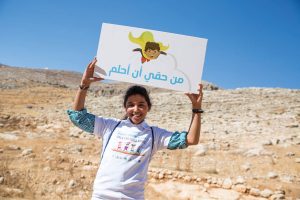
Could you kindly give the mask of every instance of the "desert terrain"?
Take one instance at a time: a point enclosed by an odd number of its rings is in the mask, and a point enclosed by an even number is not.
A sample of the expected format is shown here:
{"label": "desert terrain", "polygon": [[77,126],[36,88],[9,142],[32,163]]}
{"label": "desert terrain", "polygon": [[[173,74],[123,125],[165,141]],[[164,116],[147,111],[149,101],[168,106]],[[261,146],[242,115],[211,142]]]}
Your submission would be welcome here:
{"label": "desert terrain", "polygon": [[[157,152],[150,164],[145,194],[146,200],[219,200],[229,200],[300,199],[300,90],[277,88],[241,88],[226,90],[204,81],[205,86],[203,104],[202,126],[200,143],[183,150],[166,150]],[[71,106],[82,74],[73,72],[12,67],[0,65],[0,200],[51,199],[83,200],[91,198],[92,186],[100,158],[101,140],[75,127],[70,121],[66,112]],[[191,118],[191,106],[188,99],[183,93],[149,87],[153,107],[147,117],[148,124],[174,131],[188,130]],[[121,118],[124,113],[122,106],[122,96],[129,84],[121,83],[95,83],[89,90],[85,107],[92,113],[103,116]]]}

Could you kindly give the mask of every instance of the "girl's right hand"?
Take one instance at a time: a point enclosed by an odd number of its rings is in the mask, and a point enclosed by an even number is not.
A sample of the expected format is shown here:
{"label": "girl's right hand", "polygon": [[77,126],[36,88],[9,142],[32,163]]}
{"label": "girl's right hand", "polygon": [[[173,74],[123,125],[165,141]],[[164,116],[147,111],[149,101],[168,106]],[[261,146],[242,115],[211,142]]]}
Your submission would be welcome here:
{"label": "girl's right hand", "polygon": [[81,84],[82,85],[86,87],[91,86],[89,85],[93,82],[104,80],[104,78],[95,77],[93,76],[95,67],[95,65],[97,61],[96,57],[91,61],[93,62],[90,62],[85,71],[82,77]]}

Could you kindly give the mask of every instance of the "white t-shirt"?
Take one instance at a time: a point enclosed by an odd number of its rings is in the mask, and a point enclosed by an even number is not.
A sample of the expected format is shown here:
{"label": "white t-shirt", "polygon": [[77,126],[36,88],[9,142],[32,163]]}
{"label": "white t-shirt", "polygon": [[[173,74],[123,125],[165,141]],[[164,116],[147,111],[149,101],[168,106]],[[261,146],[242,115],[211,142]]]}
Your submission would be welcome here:
{"label": "white t-shirt", "polygon": [[[106,148],[94,182],[94,189],[92,199],[103,199],[108,200],[119,199],[144,200],[144,186],[147,179],[147,171],[151,157],[152,141],[152,136],[151,129],[145,121],[137,125],[133,124],[129,119],[125,120],[122,120],[113,133]],[[110,118],[96,117],[95,122],[94,134],[103,138],[103,144],[102,153],[112,131],[119,121],[119,120]],[[169,131],[156,127],[152,127],[154,135],[154,146],[152,152],[152,156],[157,150],[166,149],[173,133]]]}

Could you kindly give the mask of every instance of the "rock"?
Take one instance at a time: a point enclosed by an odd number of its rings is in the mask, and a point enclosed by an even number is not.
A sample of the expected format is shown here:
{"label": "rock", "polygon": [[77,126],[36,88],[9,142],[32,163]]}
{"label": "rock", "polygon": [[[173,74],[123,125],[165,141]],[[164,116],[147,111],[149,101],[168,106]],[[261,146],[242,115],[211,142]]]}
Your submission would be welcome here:
{"label": "rock", "polygon": [[235,185],[233,188],[234,190],[241,193],[245,193],[247,191],[247,187],[246,186],[242,184],[237,184],[239,185]]}
{"label": "rock", "polygon": [[300,126],[297,124],[289,124],[291,125],[286,125],[287,128],[298,128]]}
{"label": "rock", "polygon": [[92,162],[88,160],[84,160],[84,165],[92,165],[93,163]]}
{"label": "rock", "polygon": [[206,155],[206,154],[208,150],[207,146],[205,145],[199,144],[201,145],[197,145],[197,147],[195,151],[195,154],[193,155],[198,156],[202,156]]}
{"label": "rock", "polygon": [[283,194],[275,194],[271,196],[270,199],[271,200],[281,200],[285,199],[285,195]]}
{"label": "rock", "polygon": [[235,184],[244,184],[246,181],[245,180],[242,176],[238,176],[236,179]]}
{"label": "rock", "polygon": [[192,178],[189,176],[185,176],[184,179],[184,181],[189,182],[191,182]]}
{"label": "rock", "polygon": [[0,139],[7,140],[17,140],[20,138],[17,136],[13,133],[0,133]]}
{"label": "rock", "polygon": [[237,192],[233,190],[229,190],[220,188],[213,188],[208,190],[209,196],[212,197],[208,199],[214,199],[231,200],[236,200],[240,199],[240,193]]}
{"label": "rock", "polygon": [[10,145],[9,144],[8,149],[13,150],[21,150],[21,147],[14,145]]}
{"label": "rock", "polygon": [[260,196],[261,196],[265,198],[269,198],[273,193],[272,191],[268,189],[264,189],[264,190],[260,192]]}
{"label": "rock", "polygon": [[211,142],[208,146],[208,149],[213,150],[220,150],[221,148],[220,144],[216,144],[214,141],[212,144]]}
{"label": "rock", "polygon": [[69,188],[74,188],[76,185],[76,181],[74,180],[70,180],[69,184],[68,185]]}
{"label": "rock", "polygon": [[158,179],[163,179],[164,177],[164,172],[163,174],[162,172],[158,174]]}
{"label": "rock", "polygon": [[5,115],[1,118],[8,120],[11,116],[9,115]]}
{"label": "rock", "polygon": [[43,171],[47,172],[51,171],[51,169],[48,165],[47,167],[45,167],[44,166]]}
{"label": "rock", "polygon": [[274,179],[278,177],[278,174],[274,172],[269,172],[267,175],[268,178],[270,179]]}
{"label": "rock", "polygon": [[267,145],[272,145],[272,144],[271,140],[266,140],[262,142],[262,145],[269,146]]}
{"label": "rock", "polygon": [[287,183],[292,183],[294,181],[294,177],[291,175],[284,175],[280,176],[280,181]]}
{"label": "rock", "polygon": [[226,180],[225,178],[222,184],[222,188],[226,189],[230,189],[232,186],[232,180],[230,178],[226,178]]}
{"label": "rock", "polygon": [[70,148],[70,149],[72,152],[73,153],[81,153],[83,149],[83,146],[81,145],[75,145]]}
{"label": "rock", "polygon": [[244,153],[245,156],[250,157],[256,156],[260,156],[264,150],[264,148],[262,147],[257,147],[259,148],[254,148],[249,150]]}
{"label": "rock", "polygon": [[222,185],[224,181],[222,178],[217,178],[217,183],[216,183],[218,187],[222,187]]}
{"label": "rock", "polygon": [[241,168],[246,171],[250,170],[251,164],[250,163],[246,163],[242,165]]}
{"label": "rock", "polygon": [[0,183],[1,185],[4,181],[4,177],[0,177]]}
{"label": "rock", "polygon": [[272,145],[276,145],[279,144],[280,140],[275,138],[271,139],[271,141]]}
{"label": "rock", "polygon": [[55,159],[51,156],[47,156],[46,159],[48,161],[53,160]]}
{"label": "rock", "polygon": [[300,163],[300,158],[295,158],[295,162],[298,163]]}
{"label": "rock", "polygon": [[260,194],[260,190],[256,188],[250,188],[249,194],[255,196],[259,196]]}
{"label": "rock", "polygon": [[168,170],[165,172],[167,175],[172,175],[174,173],[172,171]]}
{"label": "rock", "polygon": [[70,132],[69,135],[70,137],[79,138],[80,134],[80,131],[74,130]]}
{"label": "rock", "polygon": [[295,156],[295,153],[293,152],[289,152],[285,155],[289,157]]}
{"label": "rock", "polygon": [[52,179],[52,184],[55,185],[55,184],[59,184],[59,183],[55,178],[53,181]]}
{"label": "rock", "polygon": [[21,156],[25,156],[31,154],[33,152],[32,149],[24,149],[21,154],[23,155]]}
{"label": "rock", "polygon": [[8,193],[13,196],[20,196],[24,195],[24,191],[20,189],[16,188],[11,188],[5,187],[7,188],[3,188],[2,191],[5,191],[3,192]]}
{"label": "rock", "polygon": [[285,195],[285,191],[283,190],[277,190],[273,193],[276,194],[281,194]]}
{"label": "rock", "polygon": [[2,149],[0,149],[0,153],[3,153],[5,151]]}
{"label": "rock", "polygon": [[210,184],[217,184],[217,180],[218,181],[216,177],[208,177],[207,179],[207,183]]}
{"label": "rock", "polygon": [[64,193],[65,189],[64,186],[60,185],[58,187],[57,186],[55,191],[57,194],[61,194],[60,195]]}

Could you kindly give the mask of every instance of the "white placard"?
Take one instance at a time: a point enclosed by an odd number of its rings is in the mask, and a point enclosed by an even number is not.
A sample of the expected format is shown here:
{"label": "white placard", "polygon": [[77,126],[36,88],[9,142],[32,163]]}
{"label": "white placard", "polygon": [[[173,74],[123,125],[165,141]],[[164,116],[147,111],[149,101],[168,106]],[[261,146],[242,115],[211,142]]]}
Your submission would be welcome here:
{"label": "white placard", "polygon": [[201,81],[203,67],[207,43],[207,39],[170,33],[145,29],[111,24],[103,23],[102,26],[98,48],[97,57],[98,62],[95,71],[94,75],[103,77],[107,79],[127,82],[158,87],[180,91],[197,93],[198,85]]}

